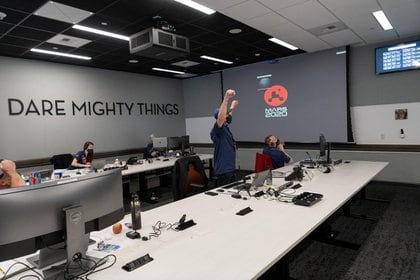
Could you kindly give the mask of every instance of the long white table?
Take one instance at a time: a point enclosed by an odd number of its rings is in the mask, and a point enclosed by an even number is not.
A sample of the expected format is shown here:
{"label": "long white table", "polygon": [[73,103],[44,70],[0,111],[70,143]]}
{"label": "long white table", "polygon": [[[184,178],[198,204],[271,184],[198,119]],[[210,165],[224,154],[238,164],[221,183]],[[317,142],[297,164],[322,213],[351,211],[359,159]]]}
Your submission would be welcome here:
{"label": "long white table", "polygon": [[[174,166],[175,162],[178,158],[174,157],[168,157],[166,158],[162,157],[152,159],[151,163],[148,162],[148,160],[143,160],[143,164],[131,165],[127,165],[128,167],[127,169],[122,171],[122,175],[124,176],[145,172]],[[197,154],[197,156],[199,156],[201,160],[209,160],[213,159],[213,155],[209,154]]]}
{"label": "long white table", "polygon": [[[128,239],[124,234],[130,230],[124,227],[122,234],[113,234],[111,228],[90,234],[92,239],[103,240],[107,243],[118,244],[121,248],[113,252],[117,257],[117,261],[112,267],[89,276],[89,279],[109,280],[114,279],[212,279],[256,279],[281,259],[315,229],[358,192],[388,164],[383,162],[352,161],[335,167],[331,173],[325,174],[313,169],[313,178],[308,182],[306,177],[297,192],[309,191],[324,194],[323,199],[309,208],[266,198],[234,199],[227,190],[216,196],[210,196],[203,193],[156,208],[142,213],[143,228],[138,232],[147,237],[152,230],[152,226],[158,221],[170,223],[177,222],[184,213],[198,224],[183,231],[163,230],[160,236],[147,241]],[[122,265],[148,253],[155,260],[131,272],[127,272],[121,269]],[[234,214],[249,205],[254,211],[242,217]],[[92,248],[87,253],[99,258],[107,255]],[[284,179],[274,178],[273,185],[280,185],[284,183]],[[126,216],[123,222],[131,222],[130,216]],[[283,169],[292,169],[288,166]]]}

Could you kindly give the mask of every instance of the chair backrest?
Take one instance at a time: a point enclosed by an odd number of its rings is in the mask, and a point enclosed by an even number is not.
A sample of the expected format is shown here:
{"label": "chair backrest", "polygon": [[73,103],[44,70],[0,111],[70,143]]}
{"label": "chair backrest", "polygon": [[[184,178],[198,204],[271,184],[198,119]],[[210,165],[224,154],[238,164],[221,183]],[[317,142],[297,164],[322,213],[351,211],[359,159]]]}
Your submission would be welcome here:
{"label": "chair backrest", "polygon": [[260,153],[256,153],[255,167],[255,171],[256,173],[269,169],[274,169],[274,165],[273,165],[271,157],[268,155]]}
{"label": "chair backrest", "polygon": [[187,157],[182,157],[176,160],[173,170],[173,180],[172,184],[174,200],[178,200],[186,197],[193,194],[197,193],[198,188],[194,188],[194,185],[199,185],[201,186],[200,190],[204,191],[208,184],[208,179],[206,174],[205,169],[201,160],[198,156],[185,156]]}
{"label": "chair backrest", "polygon": [[61,154],[57,155],[51,156],[50,163],[54,165],[54,169],[66,169],[70,166],[72,161],[73,161],[74,156],[71,154]]}

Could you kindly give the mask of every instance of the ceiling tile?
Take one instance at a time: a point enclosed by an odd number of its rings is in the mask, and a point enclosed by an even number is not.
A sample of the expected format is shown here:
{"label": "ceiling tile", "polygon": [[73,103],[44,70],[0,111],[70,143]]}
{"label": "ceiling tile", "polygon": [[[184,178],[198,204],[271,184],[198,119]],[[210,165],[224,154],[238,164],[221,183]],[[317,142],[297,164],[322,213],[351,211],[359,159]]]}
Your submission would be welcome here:
{"label": "ceiling tile", "polygon": [[[95,14],[91,16],[84,20],[79,23],[81,25],[90,27],[109,32],[118,33],[119,30],[130,24],[130,22],[122,19],[111,17],[101,14]],[[120,34],[123,35],[127,36],[130,34]]]}
{"label": "ceiling tile", "polygon": [[50,38],[55,35],[54,33],[50,32],[43,31],[35,29],[23,27],[18,26],[8,33],[8,35],[19,37],[36,40],[40,41],[44,41]]}
{"label": "ceiling tile", "polygon": [[30,15],[30,14],[14,10],[13,9],[3,8],[0,5],[0,12],[1,12],[7,15],[0,21],[4,23],[16,24],[18,23],[27,17],[31,16]]}
{"label": "ceiling tile", "polygon": [[[393,5],[389,4],[386,8],[385,12],[393,26],[399,34],[407,34],[403,37],[405,37],[409,35],[418,33],[420,29],[420,1],[411,1],[404,5]],[[406,2],[410,0],[405,0]]]}
{"label": "ceiling tile", "polygon": [[242,3],[247,1],[249,0],[197,0],[195,1],[210,8],[220,11],[226,8]]}
{"label": "ceiling tile", "polygon": [[222,10],[222,13],[237,20],[242,21],[250,19],[271,13],[272,11],[256,1],[250,0]]}
{"label": "ceiling tile", "polygon": [[[339,21],[335,16],[315,0],[311,0],[301,4],[279,10],[277,12],[297,25],[305,29],[309,29]],[[307,13],[303,13],[302,11],[308,11]]]}
{"label": "ceiling tile", "polygon": [[275,11],[291,7],[310,1],[311,0],[280,0],[282,1],[276,0],[258,0],[258,2],[259,2],[274,11]]}
{"label": "ceiling tile", "polygon": [[62,45],[75,48],[78,48],[91,42],[92,41],[80,38],[62,34],[59,34],[55,36],[46,41],[48,43]]}
{"label": "ceiling tile", "polygon": [[[119,2],[115,0],[99,0],[101,1],[95,0],[81,0],[83,1],[77,0],[58,0],[54,2],[59,2],[62,4],[80,9],[88,11],[95,13],[100,12],[106,7],[110,5],[115,2]],[[136,2],[138,1],[127,0],[132,2]],[[140,1],[144,1],[146,0],[142,0]]]}
{"label": "ceiling tile", "polygon": [[362,40],[355,34],[350,30],[348,29],[344,29],[346,30],[343,30],[331,33],[325,35],[319,36],[319,38],[325,41],[332,46],[337,47],[360,43]]}
{"label": "ceiling tile", "polygon": [[7,32],[12,28],[14,27],[14,25],[0,22],[0,37],[1,35],[1,34],[5,34]]}
{"label": "ceiling tile", "polygon": [[7,44],[11,45],[25,48],[29,49],[34,47],[40,44],[41,42],[39,41],[22,38],[11,36],[5,36],[0,39],[0,43],[3,44]]}
{"label": "ceiling tile", "polygon": [[42,17],[33,15],[29,17],[24,21],[20,24],[20,26],[32,28],[47,31],[56,33],[60,33],[71,27],[72,25],[68,23],[57,21],[55,20]]}
{"label": "ceiling tile", "polygon": [[7,44],[1,44],[0,42],[0,53],[3,55],[5,55],[19,57],[23,54],[28,51],[27,48],[20,47],[18,46],[14,46]]}
{"label": "ceiling tile", "polygon": [[33,13],[36,15],[59,21],[75,24],[79,22],[92,15],[92,12],[76,8],[56,2],[52,1],[48,1],[48,2],[36,11]]}
{"label": "ceiling tile", "polygon": [[263,30],[267,28],[281,24],[283,22],[287,22],[287,19],[277,13],[271,12],[271,13],[243,21],[247,24],[259,30]]}
{"label": "ceiling tile", "polygon": [[31,1],[25,0],[1,0],[0,3],[0,7],[5,7],[13,9],[19,11],[28,12],[26,13],[31,13],[35,10],[42,6],[46,1],[44,0],[29,0]]}

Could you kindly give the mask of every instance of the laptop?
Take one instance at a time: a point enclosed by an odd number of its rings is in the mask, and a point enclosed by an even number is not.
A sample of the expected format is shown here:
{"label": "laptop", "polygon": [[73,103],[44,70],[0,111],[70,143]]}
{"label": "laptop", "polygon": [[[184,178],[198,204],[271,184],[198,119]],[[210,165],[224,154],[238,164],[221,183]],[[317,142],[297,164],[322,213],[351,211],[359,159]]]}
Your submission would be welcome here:
{"label": "laptop", "polygon": [[249,189],[252,187],[257,188],[263,186],[266,179],[270,171],[269,169],[266,170],[255,174],[252,183],[243,183],[233,187],[233,189]]}
{"label": "laptop", "polygon": [[102,159],[96,159],[95,161],[94,159],[91,165],[91,168],[95,170],[102,169],[103,169],[106,163],[106,160]]}
{"label": "laptop", "polygon": [[266,179],[270,171],[269,169],[266,170],[255,174],[253,181],[251,185],[255,187],[259,187],[263,186]]}

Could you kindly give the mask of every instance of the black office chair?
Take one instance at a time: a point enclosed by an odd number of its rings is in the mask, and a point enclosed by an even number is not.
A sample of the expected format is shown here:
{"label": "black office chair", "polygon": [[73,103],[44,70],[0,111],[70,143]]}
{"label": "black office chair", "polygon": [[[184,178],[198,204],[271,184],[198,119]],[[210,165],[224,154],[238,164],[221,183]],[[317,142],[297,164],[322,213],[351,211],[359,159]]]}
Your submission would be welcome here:
{"label": "black office chair", "polygon": [[186,197],[197,193],[202,192],[208,189],[208,180],[203,164],[201,160],[198,156],[185,156],[187,157],[182,157],[177,160],[174,165],[172,175],[173,176],[172,183],[173,192],[174,200],[179,200]]}
{"label": "black office chair", "polygon": [[50,163],[54,165],[54,169],[65,169],[69,168],[73,160],[74,156],[71,154],[61,154],[57,155],[51,156]]}

